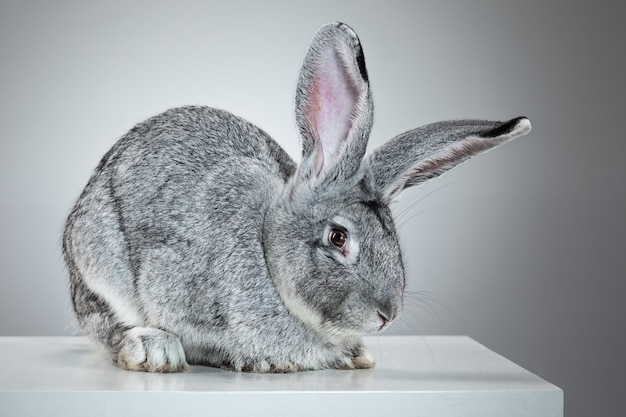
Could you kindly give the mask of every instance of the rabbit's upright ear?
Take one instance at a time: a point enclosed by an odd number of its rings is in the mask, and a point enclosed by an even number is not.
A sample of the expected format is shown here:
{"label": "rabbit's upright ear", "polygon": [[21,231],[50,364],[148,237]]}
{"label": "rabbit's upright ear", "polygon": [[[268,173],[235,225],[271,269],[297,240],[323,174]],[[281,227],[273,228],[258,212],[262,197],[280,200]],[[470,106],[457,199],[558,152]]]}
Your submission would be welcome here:
{"label": "rabbit's upright ear", "polygon": [[440,175],[472,157],[529,132],[531,128],[530,121],[523,116],[504,122],[466,120],[441,122],[428,125],[400,134],[373,152],[363,163],[364,178],[367,185],[382,201],[388,203],[404,189]]}
{"label": "rabbit's upright ear", "polygon": [[296,120],[303,146],[303,160],[300,168],[304,177],[317,177],[324,173],[332,173],[333,178],[352,175],[358,170],[365,151],[373,118],[373,106],[363,52],[358,38],[355,32],[345,24],[334,22],[322,26],[316,33],[305,56],[297,84],[296,97]]}

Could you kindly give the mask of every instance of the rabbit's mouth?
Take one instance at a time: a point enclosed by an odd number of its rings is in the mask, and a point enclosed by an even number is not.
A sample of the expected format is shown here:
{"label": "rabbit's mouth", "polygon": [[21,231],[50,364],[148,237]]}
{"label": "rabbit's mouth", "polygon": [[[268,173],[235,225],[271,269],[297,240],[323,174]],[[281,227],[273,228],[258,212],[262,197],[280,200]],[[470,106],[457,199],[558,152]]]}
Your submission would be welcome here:
{"label": "rabbit's mouth", "polygon": [[350,336],[362,336],[370,334],[376,334],[381,333],[390,327],[396,316],[386,313],[381,310],[377,309],[368,314],[364,319],[362,316],[358,323],[347,324],[346,321],[356,321],[356,318],[345,318],[336,320],[327,320],[322,322],[318,329],[322,333],[343,337]]}

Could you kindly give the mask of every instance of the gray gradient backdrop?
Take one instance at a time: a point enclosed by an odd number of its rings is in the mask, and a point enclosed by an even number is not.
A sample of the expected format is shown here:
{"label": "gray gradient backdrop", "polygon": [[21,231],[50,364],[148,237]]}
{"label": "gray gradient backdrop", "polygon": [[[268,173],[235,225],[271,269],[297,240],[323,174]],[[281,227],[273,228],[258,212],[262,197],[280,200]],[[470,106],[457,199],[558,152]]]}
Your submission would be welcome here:
{"label": "gray gradient backdrop", "polygon": [[403,319],[392,331],[409,334],[466,334],[564,389],[567,416],[617,416],[626,390],[625,367],[626,189],[626,139],[621,124],[624,120],[626,15],[623,2],[514,1],[342,2],[335,0],[283,5],[197,2],[0,2],[0,335],[74,335],[59,242],[64,218],[102,155],[133,124],[166,108],[188,104],[204,104],[228,109],[259,125],[297,157],[299,153],[292,106],[296,75],[308,41],[320,23],[340,19],[355,27],[363,42],[376,104],[376,121],[371,140],[372,147],[409,128],[442,119],[470,117],[504,119],[525,113],[535,126],[530,135],[478,158],[426,186],[407,192],[395,208],[409,266],[409,287],[423,297],[421,302],[409,301]]}

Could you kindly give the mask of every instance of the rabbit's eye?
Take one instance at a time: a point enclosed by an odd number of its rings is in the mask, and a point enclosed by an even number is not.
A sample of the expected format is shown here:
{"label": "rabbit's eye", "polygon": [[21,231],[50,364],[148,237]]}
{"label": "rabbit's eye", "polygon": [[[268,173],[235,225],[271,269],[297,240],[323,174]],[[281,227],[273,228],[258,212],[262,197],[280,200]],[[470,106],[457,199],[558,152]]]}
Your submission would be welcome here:
{"label": "rabbit's eye", "polygon": [[346,232],[341,230],[333,229],[330,231],[329,238],[329,242],[334,246],[340,249],[343,249],[347,243],[348,237]]}

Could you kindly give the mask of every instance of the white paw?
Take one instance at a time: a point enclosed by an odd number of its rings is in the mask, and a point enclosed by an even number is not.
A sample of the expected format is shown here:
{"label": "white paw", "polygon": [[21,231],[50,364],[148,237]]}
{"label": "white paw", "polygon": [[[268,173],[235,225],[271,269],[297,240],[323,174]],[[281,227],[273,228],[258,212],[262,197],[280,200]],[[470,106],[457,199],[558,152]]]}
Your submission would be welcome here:
{"label": "white paw", "polygon": [[136,371],[159,372],[179,372],[190,369],[186,361],[184,351],[180,340],[174,335],[159,329],[146,327],[135,327],[126,331],[122,340],[120,349],[116,361],[119,366],[125,369]]}
{"label": "white paw", "polygon": [[373,357],[363,348],[362,348],[352,356],[346,356],[332,367],[339,369],[349,370],[356,369],[366,369],[373,368],[375,364]]}
{"label": "white paw", "polygon": [[359,355],[352,359],[352,363],[355,369],[365,369],[374,368],[375,364],[374,360],[370,353],[363,348]]}

